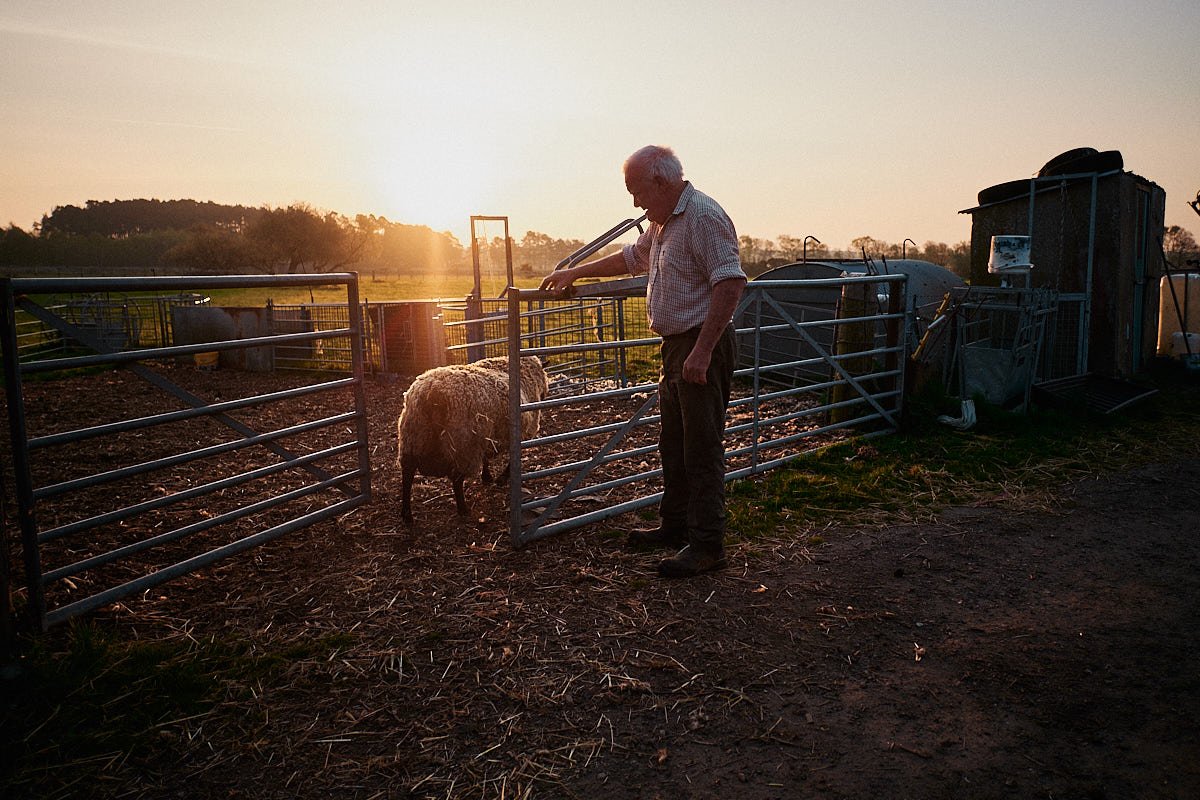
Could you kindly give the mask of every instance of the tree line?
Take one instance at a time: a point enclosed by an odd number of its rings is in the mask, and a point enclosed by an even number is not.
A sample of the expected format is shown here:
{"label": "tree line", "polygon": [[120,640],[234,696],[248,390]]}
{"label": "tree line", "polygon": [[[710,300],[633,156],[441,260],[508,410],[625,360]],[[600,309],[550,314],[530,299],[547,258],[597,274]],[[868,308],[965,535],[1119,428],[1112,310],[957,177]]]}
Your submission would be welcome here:
{"label": "tree line", "polygon": [[[228,205],[190,200],[136,200],[88,201],[84,206],[58,206],[28,232],[12,224],[0,231],[0,265],[15,273],[22,268],[55,267],[100,272],[141,270],[149,274],[169,272],[183,274],[304,273],[352,270],[371,274],[470,273],[473,251],[451,233],[371,215],[346,216],[300,203],[281,208]],[[914,258],[940,264],[965,277],[969,274],[969,242],[891,243],[868,236],[857,237],[844,249],[833,249],[815,239],[781,234],[774,240],[742,236],[740,242],[742,261],[750,276],[802,259]],[[582,240],[557,238],[529,230],[511,243],[514,272],[527,277],[543,274],[586,243]],[[1195,238],[1178,226],[1170,226],[1163,241],[1169,256],[1175,255],[1180,265],[1197,253]],[[482,259],[504,266],[506,255],[504,237],[492,236],[475,243]]]}

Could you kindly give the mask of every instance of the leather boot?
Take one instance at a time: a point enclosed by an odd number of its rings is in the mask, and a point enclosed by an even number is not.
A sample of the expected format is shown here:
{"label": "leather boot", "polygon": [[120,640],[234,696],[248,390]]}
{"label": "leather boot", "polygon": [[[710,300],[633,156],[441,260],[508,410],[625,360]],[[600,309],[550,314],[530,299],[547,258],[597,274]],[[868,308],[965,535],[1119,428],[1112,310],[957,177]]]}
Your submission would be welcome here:
{"label": "leather boot", "polygon": [[702,545],[690,544],[678,552],[674,557],[661,561],[658,568],[659,576],[665,578],[681,578],[692,577],[703,573],[723,569],[728,565],[722,545]]}
{"label": "leather boot", "polygon": [[677,550],[688,543],[688,535],[685,528],[676,528],[660,526],[652,529],[640,529],[630,531],[627,542],[630,549],[638,550],[665,549]]}

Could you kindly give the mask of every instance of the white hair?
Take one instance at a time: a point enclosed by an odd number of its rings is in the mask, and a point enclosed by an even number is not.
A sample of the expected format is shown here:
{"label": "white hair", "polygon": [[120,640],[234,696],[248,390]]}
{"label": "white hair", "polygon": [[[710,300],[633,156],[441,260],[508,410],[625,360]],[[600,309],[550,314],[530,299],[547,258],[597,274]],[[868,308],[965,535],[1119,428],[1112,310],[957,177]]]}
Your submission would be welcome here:
{"label": "white hair", "polygon": [[672,184],[678,183],[683,180],[683,170],[681,162],[670,147],[651,145],[641,148],[626,159],[624,167],[626,173],[633,162],[639,162],[645,169],[646,176],[652,179],[661,178]]}

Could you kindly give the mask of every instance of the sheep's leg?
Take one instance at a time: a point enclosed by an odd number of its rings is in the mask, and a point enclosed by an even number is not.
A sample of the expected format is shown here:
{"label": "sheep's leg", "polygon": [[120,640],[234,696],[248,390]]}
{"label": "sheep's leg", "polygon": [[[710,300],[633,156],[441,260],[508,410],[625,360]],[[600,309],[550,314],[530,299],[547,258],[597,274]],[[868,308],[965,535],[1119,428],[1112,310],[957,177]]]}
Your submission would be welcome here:
{"label": "sheep's leg", "polygon": [[485,485],[491,485],[493,482],[493,478],[490,472],[486,459],[485,459],[482,466],[481,477],[481,482]]}
{"label": "sheep's leg", "polygon": [[465,501],[463,484],[465,480],[463,476],[452,476],[452,482],[455,501],[458,514],[464,516],[468,514],[468,509]]}
{"label": "sheep's leg", "polygon": [[401,457],[402,479],[402,518],[406,523],[411,525],[413,521],[411,509],[411,492],[416,470],[412,458],[406,455]]}

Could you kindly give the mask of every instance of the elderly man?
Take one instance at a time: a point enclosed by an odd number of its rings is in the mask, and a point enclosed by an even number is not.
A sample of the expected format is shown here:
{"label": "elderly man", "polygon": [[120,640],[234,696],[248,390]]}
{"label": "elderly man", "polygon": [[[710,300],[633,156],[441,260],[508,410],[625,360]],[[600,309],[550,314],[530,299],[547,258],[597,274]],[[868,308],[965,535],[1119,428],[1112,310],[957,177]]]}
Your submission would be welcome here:
{"label": "elderly man", "polygon": [[731,320],[747,281],[740,265],[735,227],[723,208],[684,179],[680,161],[669,148],[648,145],[631,155],[624,164],[625,184],[636,206],[644,210],[650,223],[636,243],[606,257],[550,274],[541,285],[543,289],[564,290],[579,278],[648,273],[647,310],[650,327],[662,337],[662,373],[659,386],[661,415],[660,450],[664,480],[658,529],[632,532],[631,546],[681,548],[675,556],[659,563],[659,574],[664,577],[686,577],[725,567],[724,429],[735,359],[735,338]]}

